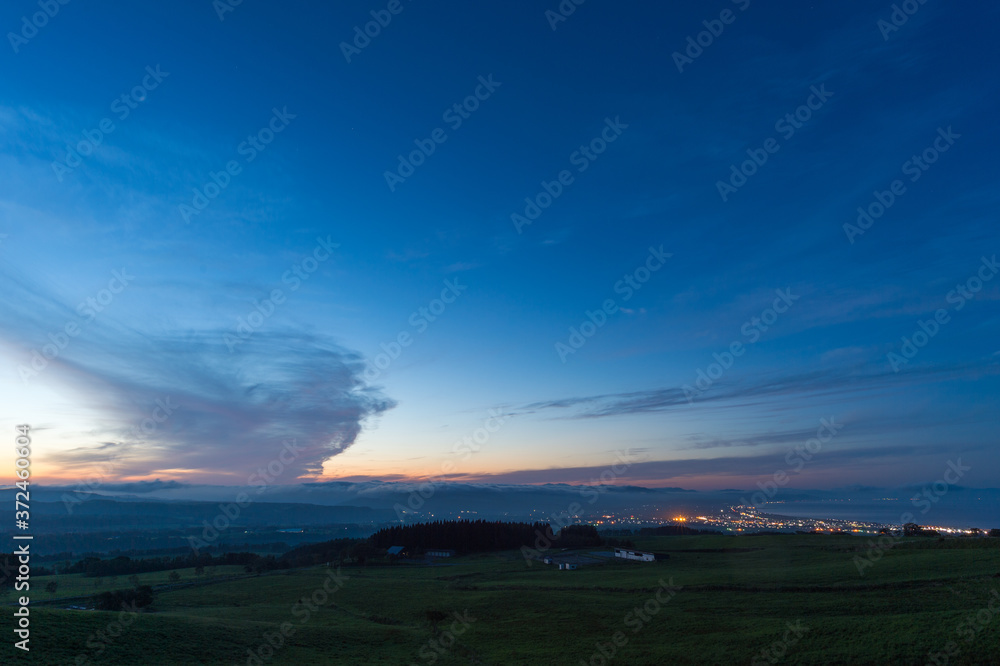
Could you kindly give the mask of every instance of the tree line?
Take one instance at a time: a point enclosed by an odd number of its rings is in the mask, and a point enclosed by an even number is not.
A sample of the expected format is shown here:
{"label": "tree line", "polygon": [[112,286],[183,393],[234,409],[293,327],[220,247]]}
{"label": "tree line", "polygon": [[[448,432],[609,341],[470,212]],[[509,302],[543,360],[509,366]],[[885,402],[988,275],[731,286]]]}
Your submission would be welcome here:
{"label": "tree line", "polygon": [[454,550],[458,553],[467,553],[510,550],[532,545],[540,538],[549,540],[557,547],[586,547],[599,545],[603,542],[593,525],[573,525],[562,528],[556,536],[548,523],[535,523],[475,520],[470,521],[441,521],[393,526],[381,529],[370,537],[369,541],[374,547],[383,549],[395,546],[402,546],[418,552],[434,549]]}
{"label": "tree line", "polygon": [[240,565],[255,570],[266,570],[272,568],[280,568],[274,555],[262,556],[255,553],[243,552],[241,553],[226,553],[215,556],[205,553],[182,555],[171,557],[133,558],[122,556],[106,559],[94,557],[86,557],[74,563],[65,565],[59,573],[82,574],[87,577],[108,577],[177,569],[229,565]]}
{"label": "tree line", "polygon": [[638,530],[638,536],[670,536],[693,535],[705,534],[706,535],[719,535],[723,533],[713,530],[701,530],[679,525],[662,525],[664,526],[642,528]]}

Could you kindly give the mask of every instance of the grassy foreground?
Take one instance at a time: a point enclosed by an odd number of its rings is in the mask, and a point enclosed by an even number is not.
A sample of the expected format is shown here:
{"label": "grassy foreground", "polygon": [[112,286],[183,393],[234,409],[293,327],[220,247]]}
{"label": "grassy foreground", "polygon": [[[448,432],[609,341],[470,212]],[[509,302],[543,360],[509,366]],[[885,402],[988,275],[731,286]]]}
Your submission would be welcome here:
{"label": "grassy foreground", "polygon": [[[669,552],[670,560],[653,563],[610,562],[565,572],[537,563],[529,567],[518,552],[463,557],[440,566],[405,565],[342,569],[310,568],[233,580],[203,581],[201,585],[160,591],[152,608],[139,614],[64,610],[56,606],[31,608],[31,653],[13,649],[11,606],[0,657],[3,664],[481,664],[926,664],[952,640],[960,651],[939,664],[1000,664],[1000,540],[909,539],[893,546],[861,576],[852,558],[865,554],[867,539],[841,536],[790,535],[726,537],[659,537],[635,540],[640,548]],[[93,590],[93,582],[55,575],[60,590]]]}

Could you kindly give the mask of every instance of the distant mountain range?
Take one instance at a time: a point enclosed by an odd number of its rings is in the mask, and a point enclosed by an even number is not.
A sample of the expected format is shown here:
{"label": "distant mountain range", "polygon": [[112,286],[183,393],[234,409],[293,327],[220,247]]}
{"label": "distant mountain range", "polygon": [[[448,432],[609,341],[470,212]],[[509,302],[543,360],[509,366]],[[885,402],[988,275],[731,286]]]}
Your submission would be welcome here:
{"label": "distant mountain range", "polygon": [[210,524],[221,514],[226,515],[227,529],[239,528],[276,527],[298,528],[350,523],[380,523],[393,518],[392,512],[352,506],[345,507],[295,503],[254,502],[241,507],[233,501],[223,510],[218,503],[178,501],[139,501],[129,499],[90,499],[77,503],[49,502],[34,501],[31,505],[31,531],[38,534],[151,529],[182,529],[200,526],[207,520]]}
{"label": "distant mountain range", "polygon": [[[948,486],[942,493],[940,487],[875,488],[855,487],[832,490],[799,490],[795,489],[698,491],[675,488],[647,488],[635,486],[514,485],[459,483],[422,484],[369,481],[360,483],[339,481],[258,487],[199,485],[156,481],[152,482],[101,485],[90,490],[67,487],[32,488],[32,529],[41,533],[120,529],[197,527],[219,515],[223,507],[242,503],[237,516],[230,521],[234,527],[303,527],[350,523],[379,523],[400,520],[423,520],[461,516],[518,520],[544,520],[569,513],[588,519],[631,515],[640,520],[668,520],[675,517],[703,515],[736,504],[754,504],[771,513],[818,518],[838,518],[895,523],[908,511],[921,524],[1000,527],[1000,490]],[[0,510],[0,525],[13,525],[13,501]]]}

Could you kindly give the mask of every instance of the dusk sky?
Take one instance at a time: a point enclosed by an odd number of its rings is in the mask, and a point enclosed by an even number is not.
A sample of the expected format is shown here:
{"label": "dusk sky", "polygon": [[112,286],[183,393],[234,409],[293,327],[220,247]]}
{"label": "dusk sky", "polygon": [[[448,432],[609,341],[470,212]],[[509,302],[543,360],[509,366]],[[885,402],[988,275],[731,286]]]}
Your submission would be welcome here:
{"label": "dusk sky", "polygon": [[[746,488],[788,466],[787,454],[821,434],[820,446],[789,484],[799,488],[918,484],[938,480],[955,459],[970,468],[961,485],[1000,487],[997,425],[1000,389],[1000,235],[997,224],[997,7],[988,3],[904,3],[912,16],[888,2],[562,2],[533,2],[455,3],[194,1],[165,4],[72,1],[34,27],[37,1],[12,0],[0,13],[7,51],[0,58],[0,428],[12,442],[16,423],[33,426],[33,483],[70,483],[104,469],[106,482],[156,480],[236,485],[295,445],[279,483],[342,479],[395,481],[429,478],[529,484],[590,482],[629,450],[632,462],[616,483],[701,489]],[[4,447],[0,481],[12,482],[13,447]]]}

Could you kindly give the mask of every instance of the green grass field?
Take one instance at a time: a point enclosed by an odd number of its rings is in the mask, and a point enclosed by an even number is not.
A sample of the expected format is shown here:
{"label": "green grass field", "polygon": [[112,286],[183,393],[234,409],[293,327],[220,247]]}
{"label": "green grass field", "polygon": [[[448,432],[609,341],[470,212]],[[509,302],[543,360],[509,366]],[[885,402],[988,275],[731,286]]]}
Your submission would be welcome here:
{"label": "green grass field", "polygon": [[[670,560],[651,563],[613,562],[566,571],[537,563],[528,567],[518,552],[463,557],[441,566],[404,565],[343,568],[340,588],[326,567],[288,571],[159,592],[151,609],[136,616],[38,606],[31,611],[31,655],[14,649],[10,630],[0,652],[3,664],[248,664],[248,648],[259,652],[267,633],[277,644],[282,625],[293,631],[273,653],[264,648],[260,664],[730,664],[771,663],[761,652],[788,637],[780,664],[922,664],[953,639],[961,651],[948,664],[999,664],[1000,656],[1000,540],[909,539],[892,548],[861,577],[852,559],[868,540],[860,537],[790,535],[726,537],[655,537],[635,540],[638,547],[670,553]],[[70,590],[93,594],[93,579],[59,575],[58,597]],[[140,576],[144,583],[166,584],[168,571]],[[451,616],[432,629],[428,610]],[[663,591],[655,602],[662,581],[674,584],[673,598]],[[428,642],[436,638],[452,645],[435,652]],[[317,603],[312,609],[296,603],[314,596]],[[197,578],[191,570],[182,572],[182,583]],[[454,624],[453,613],[463,614],[467,624]],[[975,619],[961,636],[956,632],[971,617]],[[599,648],[615,655],[605,663]],[[32,598],[45,596],[32,585]],[[219,566],[216,576],[233,574]]]}
{"label": "green grass field", "polygon": [[[41,576],[32,579],[30,599],[40,602],[79,596],[91,596],[104,591],[131,587],[128,576],[93,578],[85,577],[81,574],[65,574],[67,575]],[[179,584],[198,582],[244,574],[244,568],[240,566],[215,566],[201,575],[197,575],[194,568],[180,569],[176,570],[180,577]],[[169,584],[170,571],[154,572],[137,574],[139,585],[157,586]],[[51,581],[57,582],[57,588],[54,594],[47,592],[44,587]]]}

